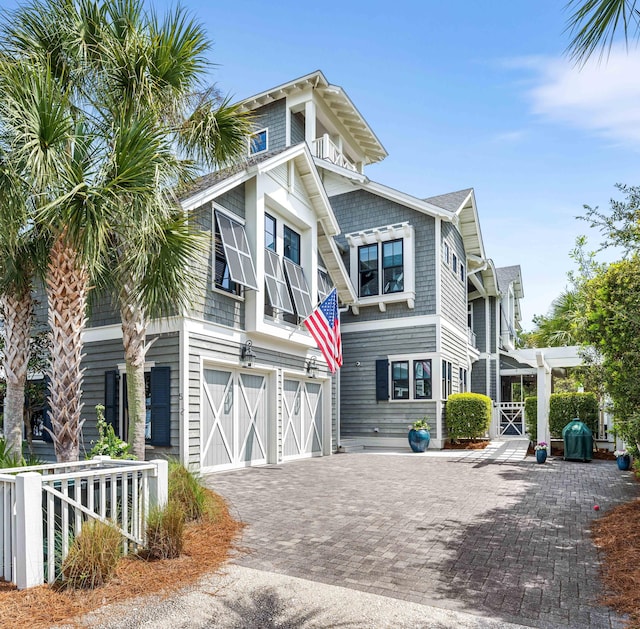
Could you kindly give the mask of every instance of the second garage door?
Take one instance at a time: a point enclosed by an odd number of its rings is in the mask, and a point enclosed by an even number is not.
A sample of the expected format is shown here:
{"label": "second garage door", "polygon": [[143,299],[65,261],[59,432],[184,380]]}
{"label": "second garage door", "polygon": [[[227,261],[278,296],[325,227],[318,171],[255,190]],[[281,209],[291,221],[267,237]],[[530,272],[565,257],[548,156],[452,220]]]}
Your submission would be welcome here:
{"label": "second garage door", "polygon": [[288,459],[322,454],[323,426],[323,411],[322,388],[319,382],[290,379],[284,379],[282,412],[283,410],[283,458]]}

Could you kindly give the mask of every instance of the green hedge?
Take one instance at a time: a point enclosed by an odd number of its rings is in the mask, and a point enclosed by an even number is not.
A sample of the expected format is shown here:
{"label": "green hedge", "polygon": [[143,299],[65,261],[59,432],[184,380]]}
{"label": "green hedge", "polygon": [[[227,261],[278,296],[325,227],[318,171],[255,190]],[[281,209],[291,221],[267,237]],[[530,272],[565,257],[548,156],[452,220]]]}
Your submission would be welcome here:
{"label": "green hedge", "polygon": [[588,426],[596,436],[598,432],[599,411],[597,397],[592,391],[587,393],[563,393],[551,394],[550,399],[549,424],[551,435],[554,437],[562,437],[562,429],[571,421],[577,418]]}
{"label": "green hedge", "polygon": [[475,439],[484,435],[490,427],[492,409],[492,402],[490,398],[482,394],[470,393],[458,393],[449,396],[446,405],[446,424],[449,438],[453,440],[464,438]]}
{"label": "green hedge", "polygon": [[524,402],[525,422],[526,433],[529,435],[531,441],[537,444],[537,397],[526,397]]}

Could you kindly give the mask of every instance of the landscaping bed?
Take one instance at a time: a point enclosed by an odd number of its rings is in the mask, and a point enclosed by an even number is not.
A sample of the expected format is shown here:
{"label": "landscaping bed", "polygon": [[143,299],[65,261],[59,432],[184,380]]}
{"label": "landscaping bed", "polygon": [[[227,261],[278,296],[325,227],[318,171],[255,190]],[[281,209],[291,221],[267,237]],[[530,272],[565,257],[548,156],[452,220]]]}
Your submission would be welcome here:
{"label": "landscaping bed", "polygon": [[215,511],[215,516],[205,520],[190,522],[185,527],[184,548],[180,558],[152,561],[146,561],[136,556],[129,556],[122,559],[117,567],[115,577],[104,586],[94,589],[56,591],[55,587],[43,586],[19,591],[10,583],[0,581],[0,627],[39,629],[67,622],[77,617],[105,605],[149,594],[166,595],[194,582],[204,574],[216,571],[228,558],[244,525],[232,518],[223,499],[207,489]]}
{"label": "landscaping bed", "polygon": [[458,450],[476,450],[485,449],[489,445],[490,441],[486,440],[459,439],[455,443],[450,441],[451,440],[446,440],[443,449]]}

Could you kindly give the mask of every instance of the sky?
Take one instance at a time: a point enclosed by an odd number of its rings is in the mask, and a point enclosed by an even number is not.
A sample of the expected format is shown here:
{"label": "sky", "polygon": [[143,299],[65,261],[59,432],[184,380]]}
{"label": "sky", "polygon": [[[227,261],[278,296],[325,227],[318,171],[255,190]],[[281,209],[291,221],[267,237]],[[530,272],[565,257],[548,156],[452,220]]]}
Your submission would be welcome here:
{"label": "sky", "polygon": [[[611,197],[621,198],[615,183],[637,184],[640,178],[640,52],[634,47],[615,46],[606,60],[595,59],[582,68],[575,67],[565,53],[570,38],[565,29],[568,16],[564,0],[540,0],[443,2],[439,0],[406,1],[292,2],[288,0],[226,2],[183,0],[182,5],[203,23],[213,43],[211,77],[222,91],[240,100],[319,69],[331,83],[343,87],[390,154],[386,159],[367,168],[369,178],[421,198],[474,187],[485,248],[497,267],[521,264],[525,297],[522,303],[524,329],[531,329],[531,315],[545,313],[567,283],[566,273],[573,265],[568,255],[578,234],[587,234],[591,250],[600,244],[599,234],[575,217],[584,214],[584,204],[608,209]],[[176,3],[160,0],[150,4],[160,13]]]}

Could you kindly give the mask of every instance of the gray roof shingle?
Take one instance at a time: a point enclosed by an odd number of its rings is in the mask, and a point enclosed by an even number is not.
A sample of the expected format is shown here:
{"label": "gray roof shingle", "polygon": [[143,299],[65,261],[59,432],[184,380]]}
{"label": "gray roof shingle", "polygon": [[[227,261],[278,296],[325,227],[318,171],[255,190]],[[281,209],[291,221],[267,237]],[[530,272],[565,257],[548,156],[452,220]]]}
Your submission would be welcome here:
{"label": "gray roof shingle", "polygon": [[456,212],[472,190],[472,188],[468,188],[462,190],[435,196],[426,198],[423,200],[451,212]]}
{"label": "gray roof shingle", "polygon": [[496,268],[496,273],[499,292],[504,292],[512,282],[520,280],[521,276],[521,268],[519,264],[511,266]]}

